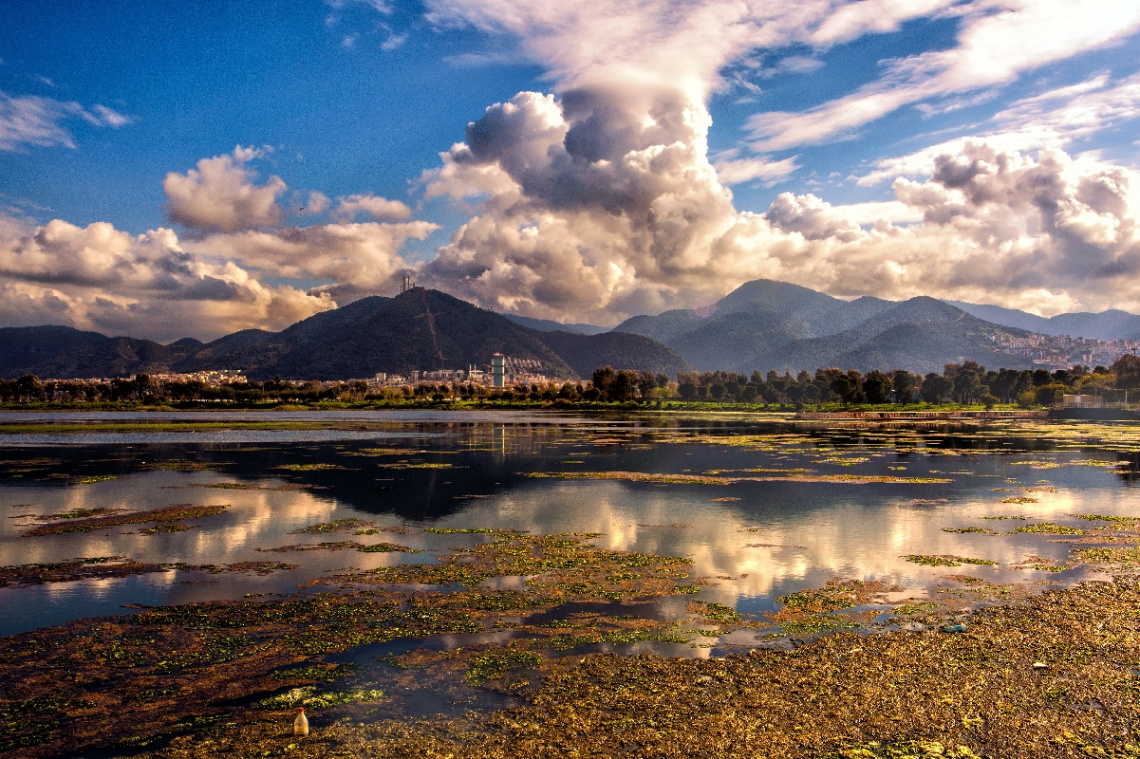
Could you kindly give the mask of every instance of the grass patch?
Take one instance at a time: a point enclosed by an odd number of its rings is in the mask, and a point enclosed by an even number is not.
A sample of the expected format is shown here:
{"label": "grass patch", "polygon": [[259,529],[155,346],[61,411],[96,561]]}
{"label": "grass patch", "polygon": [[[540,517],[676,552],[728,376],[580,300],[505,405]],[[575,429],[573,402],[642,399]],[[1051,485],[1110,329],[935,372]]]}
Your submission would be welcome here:
{"label": "grass patch", "polygon": [[196,506],[189,504],[179,504],[143,512],[118,512],[85,518],[70,519],[51,524],[37,526],[22,534],[26,537],[32,537],[75,532],[90,532],[111,527],[134,524],[162,523],[166,524],[221,514],[228,509],[230,505],[214,505]]}
{"label": "grass patch", "polygon": [[925,555],[914,554],[901,557],[906,561],[924,566],[937,567],[957,567],[965,564],[972,565],[997,566],[998,562],[982,559],[949,555]]}

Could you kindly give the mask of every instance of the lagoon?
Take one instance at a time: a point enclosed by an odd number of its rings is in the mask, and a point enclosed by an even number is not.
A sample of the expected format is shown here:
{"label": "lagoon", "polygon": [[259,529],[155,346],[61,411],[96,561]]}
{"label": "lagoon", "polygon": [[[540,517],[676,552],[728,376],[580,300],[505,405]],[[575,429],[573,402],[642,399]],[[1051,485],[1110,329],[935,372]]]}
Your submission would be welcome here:
{"label": "lagoon", "polygon": [[[1101,526],[1073,514],[1140,515],[1136,426],[1015,421],[978,427],[805,428],[786,421],[727,415],[711,418],[647,415],[615,418],[537,413],[368,412],[4,414],[0,426],[66,425],[67,432],[0,433],[0,565],[51,564],[81,557],[127,557],[138,562],[202,566],[282,559],[297,568],[264,575],[237,572],[214,576],[181,568],[134,576],[0,587],[0,618],[0,634],[11,634],[83,617],[129,613],[124,604],[161,605],[295,592],[298,586],[335,572],[431,560],[433,553],[472,543],[479,534],[425,533],[422,528],[516,530],[530,534],[599,533],[594,544],[609,549],[691,558],[691,579],[705,578],[699,598],[751,613],[777,609],[776,599],[839,577],[902,586],[901,597],[930,599],[953,572],[905,559],[915,555],[963,556],[995,563],[968,567],[972,574],[993,583],[1068,584],[1099,574],[1096,567],[1071,563],[1065,535],[1015,530],[1049,523],[1082,530]],[[25,533],[68,513],[116,514],[150,510],[174,504],[226,507],[221,513],[185,521],[177,532],[150,532],[141,524],[30,537]],[[296,531],[346,518],[407,531],[400,540],[420,553],[365,553],[354,550],[268,552],[283,546],[320,543],[326,536]],[[170,424],[210,424],[201,430],[163,428]],[[353,541],[380,543],[376,533]]]}

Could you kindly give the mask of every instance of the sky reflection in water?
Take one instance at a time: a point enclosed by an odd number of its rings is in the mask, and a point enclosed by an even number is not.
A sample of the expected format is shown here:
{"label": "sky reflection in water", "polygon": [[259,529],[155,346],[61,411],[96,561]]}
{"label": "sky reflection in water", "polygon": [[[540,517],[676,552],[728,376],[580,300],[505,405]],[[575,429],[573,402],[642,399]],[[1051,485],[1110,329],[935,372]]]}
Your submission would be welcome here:
{"label": "sky reflection in water", "polygon": [[[124,613],[123,604],[173,604],[294,591],[307,580],[343,570],[431,560],[431,552],[470,544],[481,536],[426,533],[419,528],[506,528],[537,533],[596,532],[599,547],[691,557],[694,577],[714,578],[698,597],[751,612],[774,608],[774,598],[839,577],[881,580],[906,587],[910,597],[922,597],[947,574],[964,572],[996,582],[1068,583],[1089,575],[1082,570],[1048,573],[1009,568],[1031,555],[1064,562],[1070,547],[1055,536],[954,534],[943,528],[982,527],[1008,533],[1027,522],[982,519],[1010,514],[1088,528],[1073,513],[1140,516],[1140,491],[1134,485],[1138,455],[1118,446],[1074,446],[1050,424],[1006,436],[955,431],[861,433],[814,431],[796,433],[742,420],[613,420],[502,413],[467,414],[411,413],[302,414],[299,420],[326,422],[328,430],[90,433],[76,435],[0,435],[0,565],[45,563],[80,557],[121,556],[152,563],[227,564],[243,561],[285,561],[299,567],[267,576],[171,571],[125,578],[0,588],[0,634],[10,634],[82,617]],[[142,535],[143,525],[125,525],[93,532],[24,537],[38,517],[81,509],[147,510],[173,504],[230,505],[223,514],[186,521],[196,528],[167,534]],[[740,482],[724,485],[532,478],[528,472],[624,472],[779,477],[797,468],[814,475],[864,475],[951,479],[945,483]],[[400,543],[429,553],[363,553],[353,550],[276,553],[263,550],[286,545],[344,540]],[[401,534],[289,534],[310,525],[349,517],[412,530]],[[997,561],[999,567],[924,567],[905,561],[906,554],[949,554]],[[251,421],[294,419],[296,415],[259,413]],[[741,446],[739,435],[778,435]],[[108,476],[116,478],[69,485],[59,483]],[[1005,498],[1033,498],[1033,503],[1002,503]],[[81,419],[106,421],[112,416],[87,414]],[[235,483],[244,489],[209,487]]]}

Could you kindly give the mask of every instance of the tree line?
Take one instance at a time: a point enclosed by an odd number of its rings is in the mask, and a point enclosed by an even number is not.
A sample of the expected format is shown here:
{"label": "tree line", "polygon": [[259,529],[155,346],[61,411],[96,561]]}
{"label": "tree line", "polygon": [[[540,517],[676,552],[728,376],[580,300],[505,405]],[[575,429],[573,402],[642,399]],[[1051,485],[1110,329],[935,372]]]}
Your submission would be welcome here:
{"label": "tree line", "polygon": [[79,403],[118,402],[169,403],[189,402],[255,404],[333,401],[397,403],[424,401],[584,403],[668,401],[794,405],[798,407],[828,403],[857,404],[926,403],[1050,405],[1073,393],[1092,395],[1108,401],[1122,401],[1130,390],[1140,390],[1140,357],[1127,354],[1108,367],[1077,366],[1055,370],[988,369],[974,361],[946,364],[942,373],[919,374],[903,370],[861,372],[831,368],[793,374],[754,371],[750,374],[723,371],[678,373],[674,382],[663,373],[599,367],[588,382],[555,382],[496,388],[471,383],[424,383],[414,386],[374,388],[362,380],[329,383],[288,381],[279,378],[263,381],[235,381],[212,385],[201,381],[162,381],[146,374],[107,380],[42,381],[34,375],[0,380],[0,403]]}
{"label": "tree line", "polygon": [[942,373],[931,372],[924,375],[903,370],[860,372],[835,368],[817,369],[814,374],[802,370],[798,374],[754,371],[750,374],[721,371],[679,373],[674,384],[663,382],[664,376],[605,367],[595,371],[591,386],[601,400],[613,401],[654,398],[669,398],[696,401],[806,405],[838,402],[843,404],[926,403],[996,404],[1049,405],[1059,402],[1065,394],[1089,394],[1111,401],[1125,398],[1128,390],[1140,389],[1140,357],[1127,354],[1108,367],[1075,366],[1054,371],[1007,369],[990,370],[973,360],[946,364]]}

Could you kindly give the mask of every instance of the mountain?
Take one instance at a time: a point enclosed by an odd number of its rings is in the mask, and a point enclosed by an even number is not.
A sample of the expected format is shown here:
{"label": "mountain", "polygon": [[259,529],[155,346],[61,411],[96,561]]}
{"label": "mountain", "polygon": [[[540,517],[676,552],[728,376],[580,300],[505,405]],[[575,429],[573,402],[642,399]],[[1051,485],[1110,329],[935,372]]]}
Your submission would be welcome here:
{"label": "mountain", "polygon": [[0,328],[0,375],[12,377],[27,373],[54,378],[128,376],[138,373],[192,372],[219,369],[240,369],[253,379],[274,377],[333,380],[370,377],[379,372],[407,374],[415,370],[458,369],[487,365],[493,352],[540,361],[543,373],[556,378],[588,377],[598,365],[674,374],[692,367],[671,349],[641,336],[606,333],[597,335],[537,331],[443,293],[415,288],[392,298],[374,296],[310,317],[278,333],[246,329],[205,344],[188,338],[166,345],[124,337],[111,337],[64,327]]}
{"label": "mountain", "polygon": [[696,328],[707,318],[707,314],[702,314],[693,310],[670,310],[654,316],[636,316],[626,320],[613,329],[612,332],[621,333],[638,334],[660,342],[665,343]]}
{"label": "mountain", "polygon": [[999,325],[1013,327],[1051,336],[1067,336],[1103,340],[1140,340],[1140,316],[1119,310],[1110,310],[1098,313],[1083,312],[1062,314],[1049,318],[1042,317],[1023,311],[991,305],[977,305],[953,301],[945,301],[977,317]]}
{"label": "mountain", "polygon": [[500,314],[507,319],[515,323],[528,328],[544,332],[553,332],[557,331],[588,335],[593,335],[608,332],[610,328],[582,323],[573,323],[565,324],[551,320],[540,319],[510,314]]}
{"label": "mountain", "polygon": [[1133,340],[1140,339],[1140,316],[1118,310],[1109,310],[1098,313],[1070,313],[1058,315],[1049,319],[1050,334],[1077,336],[1103,340],[1113,340],[1120,339]]}
{"label": "mountain", "polygon": [[757,355],[764,354],[784,344],[813,334],[796,318],[784,320],[779,315],[765,309],[752,312],[738,312],[710,318],[691,331],[665,342],[700,369],[732,369],[736,371],[751,371],[756,365],[745,368]]}
{"label": "mountain", "polygon": [[35,372],[28,371],[28,367],[37,366],[43,362],[50,361],[63,354],[84,350],[94,345],[105,342],[108,338],[102,334],[61,326],[34,326],[36,327],[0,328],[0,376],[13,377]]}
{"label": "mountain", "polygon": [[714,309],[717,314],[733,313],[761,309],[784,314],[793,317],[822,313],[835,308],[846,302],[802,286],[771,280],[762,279],[745,283],[718,301]]}
{"label": "mountain", "polygon": [[138,373],[159,373],[168,370],[173,363],[185,357],[187,346],[182,340],[177,347],[126,337],[110,338],[101,334],[60,326],[0,328],[0,376],[15,377],[25,374],[35,374],[45,377],[85,377],[126,376]]}
{"label": "mountain", "polygon": [[1022,335],[1026,332],[989,323],[947,303],[923,296],[899,303],[867,296],[848,302],[795,285],[761,279],[742,286],[705,310],[672,310],[656,316],[632,317],[614,329],[654,337],[677,351],[700,370],[726,369],[740,372],[775,369],[793,371],[831,366],[864,370],[902,368],[925,371],[941,371],[946,363],[968,359],[1012,368],[1029,362],[996,352],[991,339],[996,334]]}
{"label": "mountain", "polygon": [[862,370],[903,368],[924,373],[934,371],[941,372],[945,364],[974,360],[984,365],[1010,368],[1029,367],[1028,360],[998,353],[989,338],[998,331],[1021,336],[1029,333],[998,328],[946,303],[927,297],[915,297],[879,314],[848,330],[825,336],[794,341],[754,358],[755,365],[768,369],[796,372],[800,369],[833,366]]}
{"label": "mountain", "polygon": [[231,335],[221,340],[233,343],[227,351],[208,343],[209,355],[197,354],[175,366],[177,371],[198,371],[207,369],[240,368],[251,378],[285,377],[323,380],[368,377],[380,372],[406,374],[416,370],[459,368],[489,363],[491,353],[500,352],[517,358],[541,361],[551,376],[571,376],[571,367],[543,343],[538,332],[519,326],[503,317],[437,291],[414,289],[392,298],[370,296],[340,308],[316,314],[276,334],[249,335],[240,340]]}
{"label": "mountain", "polygon": [[566,332],[549,332],[542,335],[542,340],[569,365],[579,377],[589,378],[597,367],[606,366],[667,374],[671,377],[682,371],[691,371],[693,367],[677,352],[644,336],[612,332],[593,335],[583,335]]}
{"label": "mountain", "polygon": [[868,296],[864,296],[852,301],[843,303],[830,310],[808,317],[808,324],[819,335],[836,334],[853,328],[885,313],[896,307],[899,303]]}

